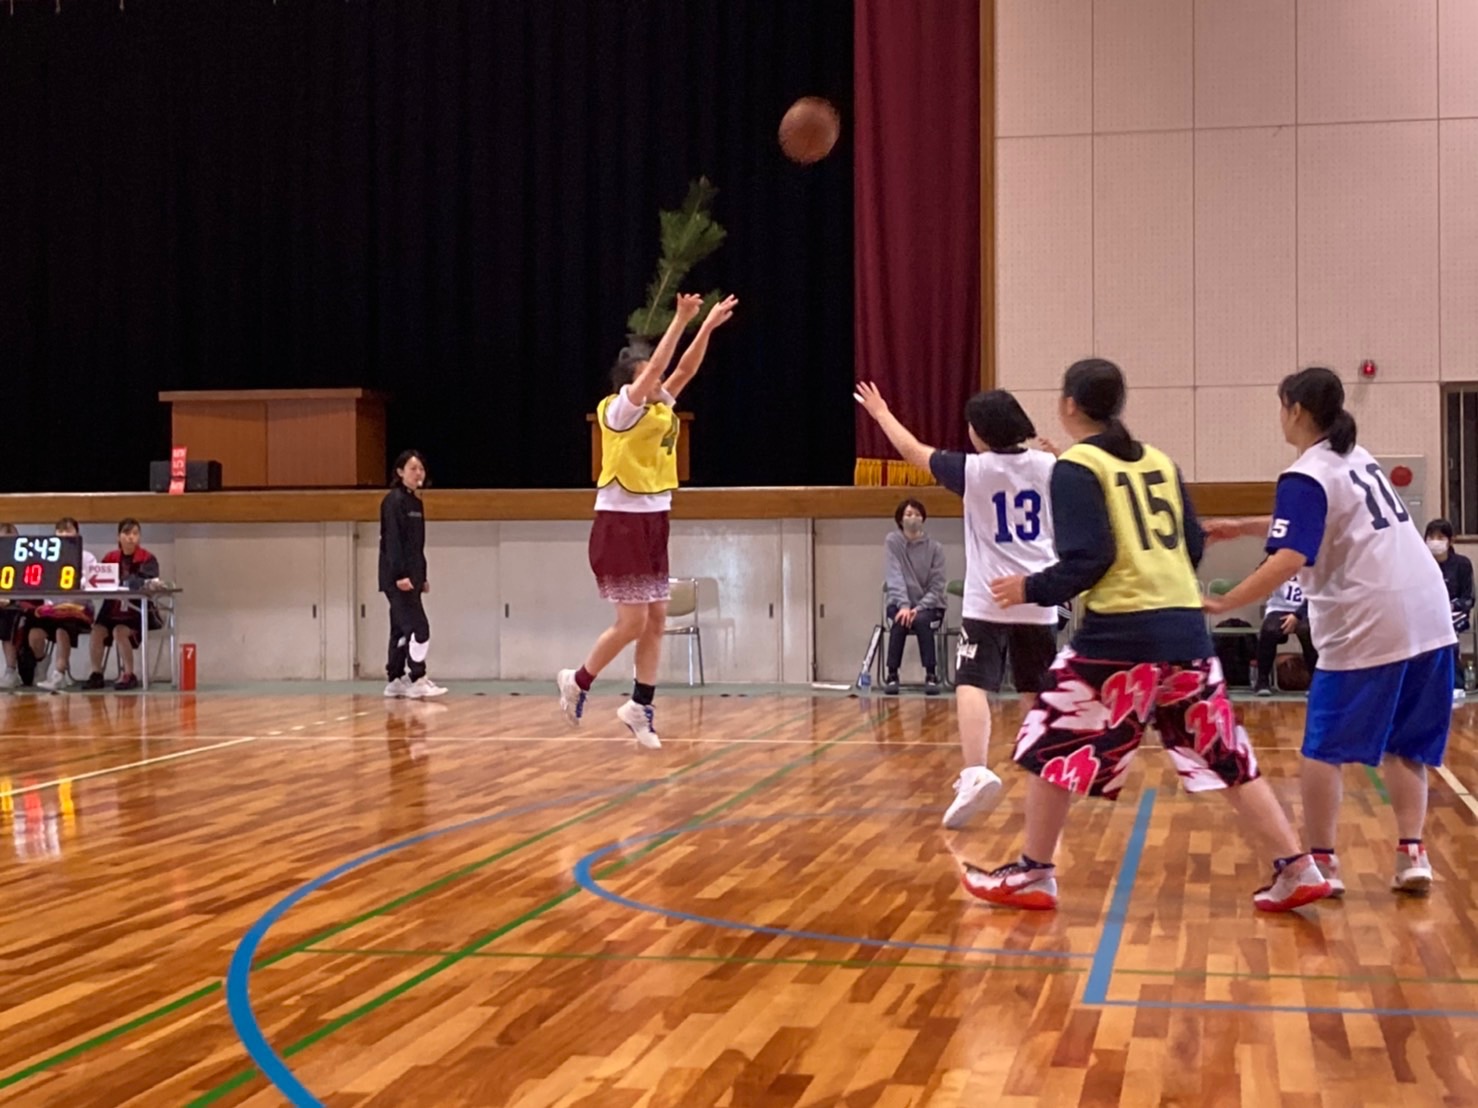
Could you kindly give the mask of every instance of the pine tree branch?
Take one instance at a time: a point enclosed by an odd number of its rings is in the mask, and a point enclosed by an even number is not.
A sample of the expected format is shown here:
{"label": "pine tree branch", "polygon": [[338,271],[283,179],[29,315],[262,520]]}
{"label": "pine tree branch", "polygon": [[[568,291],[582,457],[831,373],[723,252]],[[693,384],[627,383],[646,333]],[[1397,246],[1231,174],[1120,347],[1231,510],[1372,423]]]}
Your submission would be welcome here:
{"label": "pine tree branch", "polygon": [[[628,327],[634,337],[650,338],[664,331],[674,312],[670,302],[689,272],[721,246],[728,232],[714,220],[709,210],[718,191],[705,177],[692,182],[680,209],[659,211],[661,254],[655,275],[647,290],[647,303],[632,313],[628,320]],[[716,290],[705,298],[706,302],[716,301],[718,294]]]}

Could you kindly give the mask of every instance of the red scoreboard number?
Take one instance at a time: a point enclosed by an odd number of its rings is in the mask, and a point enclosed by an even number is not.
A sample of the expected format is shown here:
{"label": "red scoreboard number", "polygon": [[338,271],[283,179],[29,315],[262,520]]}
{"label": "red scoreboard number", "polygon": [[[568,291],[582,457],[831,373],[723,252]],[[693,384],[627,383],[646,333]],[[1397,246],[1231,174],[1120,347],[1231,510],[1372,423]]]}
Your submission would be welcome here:
{"label": "red scoreboard number", "polygon": [[82,549],[80,536],[54,536],[38,537],[20,536],[0,542],[0,593],[26,593],[41,594],[74,592],[82,588],[81,573]]}

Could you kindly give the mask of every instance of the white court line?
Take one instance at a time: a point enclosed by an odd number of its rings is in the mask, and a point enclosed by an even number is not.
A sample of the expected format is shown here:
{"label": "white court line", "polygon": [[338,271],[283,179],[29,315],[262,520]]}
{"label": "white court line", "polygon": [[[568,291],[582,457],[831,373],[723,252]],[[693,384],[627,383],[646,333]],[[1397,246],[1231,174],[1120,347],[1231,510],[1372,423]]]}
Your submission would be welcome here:
{"label": "white court line", "polygon": [[211,745],[144,759],[130,763],[71,775],[38,784],[0,791],[0,797],[12,797],[57,786],[65,782],[73,782],[93,778],[166,761],[183,758],[219,749],[257,741],[257,736],[245,736],[215,743]]}
{"label": "white court line", "polygon": [[1436,767],[1436,771],[1447,783],[1458,797],[1474,814],[1478,817],[1478,799],[1464,786],[1450,769],[1446,765]]}

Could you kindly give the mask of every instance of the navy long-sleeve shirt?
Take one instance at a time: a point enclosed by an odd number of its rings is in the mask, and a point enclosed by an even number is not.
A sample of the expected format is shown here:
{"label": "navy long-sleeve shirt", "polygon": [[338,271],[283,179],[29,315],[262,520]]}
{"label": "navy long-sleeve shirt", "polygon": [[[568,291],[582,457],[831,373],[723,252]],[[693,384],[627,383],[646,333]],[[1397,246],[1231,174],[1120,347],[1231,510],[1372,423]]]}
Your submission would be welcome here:
{"label": "navy long-sleeve shirt", "polygon": [[[1061,605],[1091,588],[1107,573],[1115,560],[1117,547],[1102,486],[1094,472],[1074,462],[1059,460],[1053,470],[1050,488],[1058,563],[1026,579],[1024,596],[1030,604]],[[1208,657],[1214,652],[1203,612],[1198,608],[1106,614],[1087,611],[1073,640],[1073,649],[1086,656],[1117,661],[1189,661]],[[1183,509],[1184,541],[1192,566],[1198,566],[1205,550],[1205,535],[1180,473],[1176,470]],[[1084,441],[1132,462],[1143,454],[1137,442],[1131,455],[1119,453],[1099,435]]]}
{"label": "navy long-sleeve shirt", "polygon": [[1475,591],[1473,566],[1470,558],[1450,550],[1448,556],[1439,563],[1443,578],[1446,585],[1453,611],[1471,612],[1475,605]]}

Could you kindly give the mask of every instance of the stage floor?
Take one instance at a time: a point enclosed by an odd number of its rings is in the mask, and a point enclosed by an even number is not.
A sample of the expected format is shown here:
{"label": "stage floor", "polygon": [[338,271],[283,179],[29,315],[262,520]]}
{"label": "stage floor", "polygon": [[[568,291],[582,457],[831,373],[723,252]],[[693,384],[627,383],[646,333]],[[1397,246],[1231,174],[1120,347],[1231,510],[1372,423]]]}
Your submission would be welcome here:
{"label": "stage floor", "polygon": [[[1217,797],[1185,797],[1162,754],[1147,750],[1119,804],[1078,804],[1058,858],[1063,902],[1058,913],[995,912],[964,894],[938,821],[959,764],[951,700],[717,691],[667,697],[658,714],[663,750],[639,752],[614,719],[615,696],[594,697],[581,732],[566,728],[552,697],[463,689],[436,703],[386,702],[372,691],[310,685],[182,694],[0,697],[1,1102],[22,1105],[614,1105],[1349,1105],[1478,1104],[1478,934],[1466,858],[1478,854],[1474,709],[1457,709],[1447,776],[1433,778],[1429,840],[1438,880],[1428,900],[1399,900],[1386,889],[1395,827],[1378,778],[1348,770],[1342,857],[1349,895],[1284,917],[1256,914],[1249,895],[1266,877]],[[951,842],[983,865],[1006,861],[1020,845],[1022,777],[1006,763],[1019,709],[1009,701],[996,711],[994,761],[1009,783],[1002,808]],[[1238,705],[1279,795],[1295,809],[1301,700]]]}

